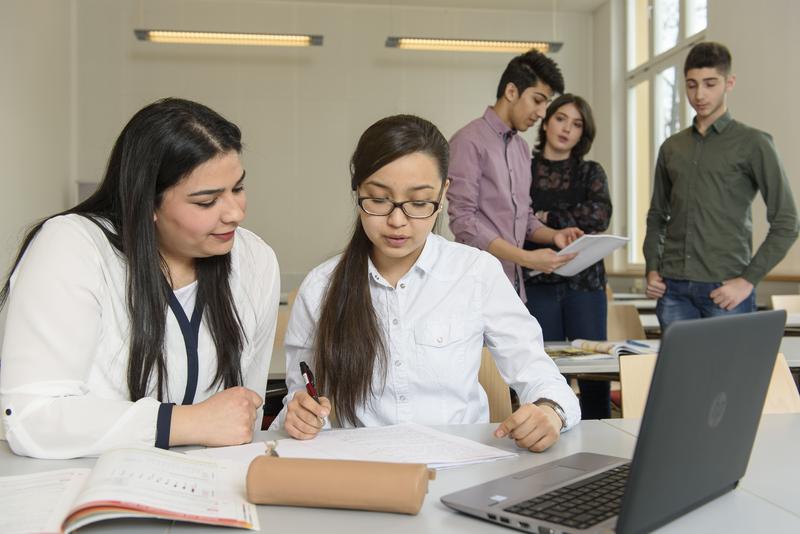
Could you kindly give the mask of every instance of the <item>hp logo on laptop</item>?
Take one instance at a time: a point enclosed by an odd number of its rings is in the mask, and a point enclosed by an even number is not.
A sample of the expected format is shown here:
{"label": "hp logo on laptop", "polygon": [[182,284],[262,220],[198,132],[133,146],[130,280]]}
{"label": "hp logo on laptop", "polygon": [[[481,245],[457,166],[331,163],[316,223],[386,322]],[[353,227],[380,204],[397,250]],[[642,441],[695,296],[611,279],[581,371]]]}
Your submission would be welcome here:
{"label": "hp logo on laptop", "polygon": [[708,416],[708,421],[709,427],[713,428],[717,427],[723,418],[727,405],[727,397],[724,391],[716,395],[716,396],[711,404]]}

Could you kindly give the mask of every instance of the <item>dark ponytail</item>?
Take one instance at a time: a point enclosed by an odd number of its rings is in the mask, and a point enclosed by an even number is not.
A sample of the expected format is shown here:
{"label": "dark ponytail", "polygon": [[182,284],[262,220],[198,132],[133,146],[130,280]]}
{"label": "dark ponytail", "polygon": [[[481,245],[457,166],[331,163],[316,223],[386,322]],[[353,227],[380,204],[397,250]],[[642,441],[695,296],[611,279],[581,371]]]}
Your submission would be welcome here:
{"label": "dark ponytail", "polygon": [[[319,384],[331,401],[341,423],[356,424],[356,409],[370,402],[376,393],[373,389],[373,378],[376,374],[385,380],[388,358],[386,343],[372,303],[368,278],[368,260],[372,246],[357,216],[352,236],[333,274],[322,304],[315,340],[315,364]],[[449,153],[447,141],[432,123],[411,115],[397,115],[380,120],[368,128],[362,135],[352,156],[350,165],[351,186],[354,191],[370,176],[386,165],[404,156],[419,152],[429,155],[436,161],[443,184],[447,176]]]}

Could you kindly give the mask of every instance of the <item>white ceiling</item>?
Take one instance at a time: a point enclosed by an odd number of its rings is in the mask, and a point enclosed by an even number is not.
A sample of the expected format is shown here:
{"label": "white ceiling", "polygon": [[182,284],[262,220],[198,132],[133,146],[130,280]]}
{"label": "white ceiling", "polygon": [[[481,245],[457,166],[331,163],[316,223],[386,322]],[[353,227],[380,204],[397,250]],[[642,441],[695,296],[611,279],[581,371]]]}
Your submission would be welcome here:
{"label": "white ceiling", "polygon": [[382,5],[400,7],[426,7],[449,8],[533,11],[550,11],[554,9],[558,11],[591,12],[604,4],[609,0],[292,0],[297,2],[351,5]]}

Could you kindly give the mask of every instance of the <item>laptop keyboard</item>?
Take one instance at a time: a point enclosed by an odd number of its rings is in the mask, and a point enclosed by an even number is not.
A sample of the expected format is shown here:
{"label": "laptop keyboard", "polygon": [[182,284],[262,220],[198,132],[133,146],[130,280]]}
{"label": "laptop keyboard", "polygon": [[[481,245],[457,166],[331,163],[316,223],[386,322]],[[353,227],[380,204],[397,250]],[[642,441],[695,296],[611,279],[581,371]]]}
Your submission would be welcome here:
{"label": "laptop keyboard", "polygon": [[578,529],[588,528],[618,514],[629,472],[630,464],[623,465],[570,485],[565,486],[507,508],[505,511]]}

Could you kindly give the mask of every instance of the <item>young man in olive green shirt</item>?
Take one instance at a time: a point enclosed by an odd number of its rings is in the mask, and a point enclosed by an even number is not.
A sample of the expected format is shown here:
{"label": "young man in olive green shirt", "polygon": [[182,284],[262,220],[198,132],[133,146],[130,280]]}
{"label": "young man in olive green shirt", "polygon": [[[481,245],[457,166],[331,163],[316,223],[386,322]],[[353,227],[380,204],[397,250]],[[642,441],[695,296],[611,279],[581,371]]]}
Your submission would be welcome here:
{"label": "young man in olive green shirt", "polygon": [[[656,312],[663,331],[672,321],[735,313],[755,311],[755,286],[784,256],[798,235],[798,216],[789,183],[770,135],[733,120],[727,109],[727,95],[735,85],[735,76],[731,74],[731,55],[726,47],[718,43],[705,42],[695,45],[688,54],[684,68],[687,97],[696,114],[693,125],[667,139],[659,152],[643,250],[646,262],[647,296],[659,299]],[[756,254],[752,256],[752,227],[751,204],[758,191],[766,203],[769,232]]]}

